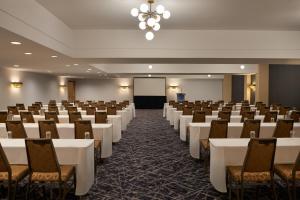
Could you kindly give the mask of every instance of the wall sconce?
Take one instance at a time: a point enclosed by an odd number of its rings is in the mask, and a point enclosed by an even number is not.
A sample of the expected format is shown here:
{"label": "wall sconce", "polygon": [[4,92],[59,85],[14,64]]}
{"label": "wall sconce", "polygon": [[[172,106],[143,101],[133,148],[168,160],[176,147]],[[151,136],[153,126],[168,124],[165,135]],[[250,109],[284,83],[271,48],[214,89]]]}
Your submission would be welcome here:
{"label": "wall sconce", "polygon": [[23,84],[22,82],[10,82],[11,87],[16,88],[21,88]]}
{"label": "wall sconce", "polygon": [[179,86],[175,85],[171,85],[168,87],[174,90],[175,90],[179,88]]}
{"label": "wall sconce", "polygon": [[64,88],[68,87],[66,86],[68,85],[59,85],[59,87]]}
{"label": "wall sconce", "polygon": [[251,90],[255,90],[256,89],[256,85],[257,84],[253,83],[248,86]]}
{"label": "wall sconce", "polygon": [[121,85],[120,88],[125,90],[126,89],[130,88],[129,87],[128,85]]}

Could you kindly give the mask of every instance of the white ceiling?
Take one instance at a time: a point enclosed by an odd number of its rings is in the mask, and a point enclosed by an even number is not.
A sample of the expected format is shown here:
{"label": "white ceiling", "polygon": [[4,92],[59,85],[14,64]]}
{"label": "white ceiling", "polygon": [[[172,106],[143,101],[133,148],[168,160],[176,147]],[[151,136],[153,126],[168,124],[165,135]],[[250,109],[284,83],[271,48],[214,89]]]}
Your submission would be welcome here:
{"label": "white ceiling", "polygon": [[[238,29],[261,30],[300,30],[300,0],[156,0],[156,6],[160,3],[164,5],[167,9],[171,11],[171,19],[162,21],[162,29]],[[137,7],[142,3],[147,1],[141,0],[35,0],[64,22],[68,26],[73,29],[137,29],[137,21],[130,16],[130,11],[132,7]]]}

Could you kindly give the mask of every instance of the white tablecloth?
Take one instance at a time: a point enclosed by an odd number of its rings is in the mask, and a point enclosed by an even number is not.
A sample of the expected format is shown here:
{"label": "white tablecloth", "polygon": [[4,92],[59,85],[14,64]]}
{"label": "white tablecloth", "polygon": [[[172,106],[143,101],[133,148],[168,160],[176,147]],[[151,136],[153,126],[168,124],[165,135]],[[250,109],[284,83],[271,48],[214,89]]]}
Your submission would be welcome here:
{"label": "white tablecloth", "polygon": [[[180,138],[182,141],[186,141],[186,132],[188,124],[192,122],[193,115],[180,115],[180,120],[177,121],[180,122]],[[241,115],[232,115],[230,121],[230,122],[235,123],[239,123],[241,120]],[[213,120],[215,120],[219,117],[216,115],[212,115],[210,116],[206,116],[206,122],[209,123]],[[262,122],[265,116],[263,115],[257,115],[256,114],[255,119],[261,120],[261,122]],[[278,115],[277,118],[280,119],[284,119],[284,116],[282,115]],[[178,112],[180,111],[175,111]],[[174,127],[175,129],[175,124]]]}
{"label": "white tablecloth", "polygon": [[169,105],[169,103],[164,103],[163,112],[163,117],[166,117],[167,108]]}
{"label": "white tablecloth", "polygon": [[[94,139],[100,139],[102,142],[101,153],[101,157],[104,158],[110,157],[112,154],[112,125],[110,124],[92,124]],[[58,133],[60,138],[63,139],[75,139],[74,124],[71,124],[67,123],[65,124],[57,124]],[[37,123],[25,123],[24,125],[28,138],[39,138],[39,128]],[[6,138],[7,136],[6,125],[2,123],[0,123],[0,138]]]}
{"label": "white tablecloth", "polygon": [[[249,139],[210,139],[210,180],[215,189],[221,192],[226,192],[226,166],[242,166],[244,161],[247,150]],[[278,138],[277,143],[274,164],[290,163],[294,163],[300,150],[300,138]]]}
{"label": "white tablecloth", "polygon": [[[210,123],[191,123],[189,124],[190,128],[190,141],[189,145],[190,149],[190,153],[193,158],[199,158],[199,153],[200,149],[199,142],[200,139],[206,139],[209,137]],[[261,123],[260,132],[260,138],[268,138],[272,137],[276,126],[276,123]],[[227,133],[228,138],[240,138],[241,133],[243,125],[243,123],[229,123],[228,126],[228,135]],[[300,137],[300,123],[294,123],[294,127],[295,135],[296,137]]]}
{"label": "white tablecloth", "polygon": [[[85,140],[63,139],[53,139],[53,142],[57,156],[59,164],[64,165],[74,165],[76,168],[76,188],[75,195],[83,195],[87,194],[89,190],[92,186],[94,182],[94,140]],[[0,139],[0,142],[7,156],[8,160],[11,164],[27,164],[27,158],[24,139]]]}

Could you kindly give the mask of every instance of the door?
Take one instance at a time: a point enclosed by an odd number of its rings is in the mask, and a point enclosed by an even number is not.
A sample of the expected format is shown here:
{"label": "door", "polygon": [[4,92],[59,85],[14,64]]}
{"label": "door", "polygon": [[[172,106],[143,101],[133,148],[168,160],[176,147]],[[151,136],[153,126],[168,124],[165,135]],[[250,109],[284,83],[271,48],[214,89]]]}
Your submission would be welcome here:
{"label": "door", "polygon": [[68,101],[75,101],[76,97],[75,94],[75,84],[76,86],[75,81],[68,81]]}

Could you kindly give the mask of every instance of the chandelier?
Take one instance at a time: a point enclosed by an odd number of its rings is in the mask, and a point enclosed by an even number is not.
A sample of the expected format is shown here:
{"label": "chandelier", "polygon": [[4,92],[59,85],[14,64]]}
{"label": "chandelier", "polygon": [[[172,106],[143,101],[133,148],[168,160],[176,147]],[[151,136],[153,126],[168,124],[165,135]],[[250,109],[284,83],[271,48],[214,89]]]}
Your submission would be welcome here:
{"label": "chandelier", "polygon": [[152,32],[160,30],[160,26],[159,21],[160,23],[161,18],[168,19],[169,19],[171,15],[169,10],[165,10],[164,6],[160,5],[157,6],[155,10],[153,10],[152,6],[154,2],[154,0],[148,0],[149,5],[145,4],[147,3],[141,4],[140,9],[134,7],[131,11],[131,15],[134,17],[138,18],[139,22],[139,27],[141,30],[145,30],[147,31],[145,35],[145,36],[147,40],[152,40],[154,37],[154,33]]}

